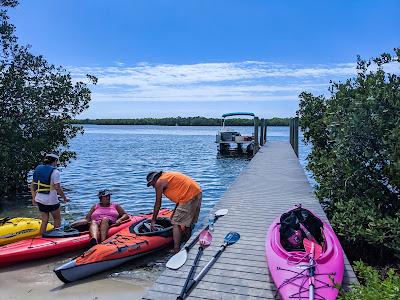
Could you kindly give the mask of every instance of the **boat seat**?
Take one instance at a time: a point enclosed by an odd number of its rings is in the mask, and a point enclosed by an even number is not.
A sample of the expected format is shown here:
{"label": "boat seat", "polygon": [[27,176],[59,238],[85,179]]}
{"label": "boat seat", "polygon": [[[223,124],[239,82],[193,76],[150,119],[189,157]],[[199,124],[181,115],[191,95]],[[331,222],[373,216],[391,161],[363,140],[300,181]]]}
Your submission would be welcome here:
{"label": "boat seat", "polygon": [[158,218],[156,221],[156,226],[155,224],[156,229],[155,231],[151,231],[150,224],[151,224],[151,220],[150,219],[146,219],[142,221],[135,225],[130,226],[129,231],[138,235],[147,236],[159,236],[168,237],[172,236],[172,224],[169,218]]}

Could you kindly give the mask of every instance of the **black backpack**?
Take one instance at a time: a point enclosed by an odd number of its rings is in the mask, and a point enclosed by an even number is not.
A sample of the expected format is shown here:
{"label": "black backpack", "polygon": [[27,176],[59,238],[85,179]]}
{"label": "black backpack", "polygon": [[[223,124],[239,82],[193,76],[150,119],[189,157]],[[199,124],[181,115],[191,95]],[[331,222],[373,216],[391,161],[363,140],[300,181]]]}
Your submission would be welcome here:
{"label": "black backpack", "polygon": [[[310,233],[321,246],[324,242],[324,238],[322,234],[323,224],[321,220],[314,215],[308,210],[301,207],[296,208],[283,214],[280,219],[280,235],[281,243],[286,250],[291,251],[300,251],[304,250],[302,241],[307,235],[304,229]],[[301,224],[305,227],[306,228],[302,228]]]}

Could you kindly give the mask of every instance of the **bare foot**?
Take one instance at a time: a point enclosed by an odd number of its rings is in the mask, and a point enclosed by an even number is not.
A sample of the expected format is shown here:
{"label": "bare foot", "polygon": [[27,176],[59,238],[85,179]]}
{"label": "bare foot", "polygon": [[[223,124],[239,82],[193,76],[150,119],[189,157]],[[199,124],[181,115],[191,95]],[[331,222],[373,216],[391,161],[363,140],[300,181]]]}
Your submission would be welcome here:
{"label": "bare foot", "polygon": [[176,248],[172,249],[169,251],[169,253],[174,254],[178,253],[180,250],[181,249],[174,249]]}

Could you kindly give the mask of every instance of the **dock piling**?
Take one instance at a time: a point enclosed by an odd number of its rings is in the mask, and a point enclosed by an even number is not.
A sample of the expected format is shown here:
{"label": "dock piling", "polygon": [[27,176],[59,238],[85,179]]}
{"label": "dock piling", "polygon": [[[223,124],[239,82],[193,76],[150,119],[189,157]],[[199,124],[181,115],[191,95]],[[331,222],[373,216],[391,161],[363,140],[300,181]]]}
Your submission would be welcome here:
{"label": "dock piling", "polygon": [[289,136],[290,143],[297,157],[298,157],[298,136],[299,118],[297,117],[290,119],[289,124],[290,138]]}
{"label": "dock piling", "polygon": [[259,148],[259,143],[258,139],[259,131],[259,119],[260,118],[256,117],[254,119],[254,143],[253,154],[254,156],[257,152]]}

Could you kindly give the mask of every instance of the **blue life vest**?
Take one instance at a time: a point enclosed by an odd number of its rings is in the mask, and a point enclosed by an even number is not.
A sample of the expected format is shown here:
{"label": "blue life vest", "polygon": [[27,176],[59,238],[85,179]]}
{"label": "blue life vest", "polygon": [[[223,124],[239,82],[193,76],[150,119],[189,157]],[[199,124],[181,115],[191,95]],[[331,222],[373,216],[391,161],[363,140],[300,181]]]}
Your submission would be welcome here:
{"label": "blue life vest", "polygon": [[37,187],[36,192],[39,193],[49,194],[49,193],[51,189],[51,176],[55,168],[53,166],[49,165],[38,165],[35,170],[33,176],[33,183],[38,186]]}

